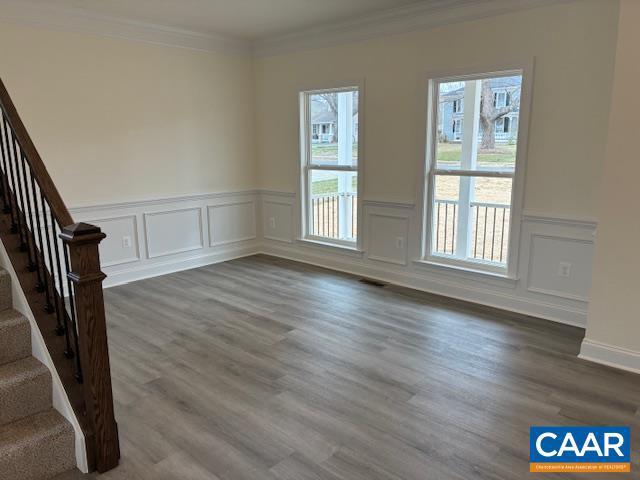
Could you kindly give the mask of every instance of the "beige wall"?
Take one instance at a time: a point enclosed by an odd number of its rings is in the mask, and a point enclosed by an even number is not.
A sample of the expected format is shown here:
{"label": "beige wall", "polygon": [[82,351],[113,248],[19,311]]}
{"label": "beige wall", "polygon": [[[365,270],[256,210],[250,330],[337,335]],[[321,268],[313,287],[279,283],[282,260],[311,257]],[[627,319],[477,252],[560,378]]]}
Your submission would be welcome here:
{"label": "beige wall", "polygon": [[596,246],[596,254],[591,299],[589,310],[587,336],[589,340],[635,351],[638,359],[636,368],[640,368],[640,308],[637,301],[637,295],[640,290],[638,248],[640,244],[640,226],[637,194],[640,175],[640,157],[636,143],[640,135],[638,80],[640,76],[640,58],[637,51],[640,41],[640,3],[636,0],[623,0],[621,4],[619,34],[609,132],[602,186],[602,201]]}
{"label": "beige wall", "polygon": [[0,75],[7,86],[55,182],[69,207],[213,192],[256,188],[252,64],[249,58],[160,46],[109,38],[0,24]]}
{"label": "beige wall", "polygon": [[507,60],[526,61],[536,57],[525,209],[574,216],[594,216],[597,212],[600,172],[606,134],[617,23],[617,1],[585,0],[565,5],[543,8],[407,34],[336,47],[260,59],[256,64],[259,177],[262,187],[271,190],[295,191],[298,156],[298,110],[296,93],[299,87],[330,85],[332,81],[365,78],[365,175],[364,198],[376,200],[416,202],[417,176],[424,149],[421,140],[421,99],[427,71],[478,65],[495,65]]}

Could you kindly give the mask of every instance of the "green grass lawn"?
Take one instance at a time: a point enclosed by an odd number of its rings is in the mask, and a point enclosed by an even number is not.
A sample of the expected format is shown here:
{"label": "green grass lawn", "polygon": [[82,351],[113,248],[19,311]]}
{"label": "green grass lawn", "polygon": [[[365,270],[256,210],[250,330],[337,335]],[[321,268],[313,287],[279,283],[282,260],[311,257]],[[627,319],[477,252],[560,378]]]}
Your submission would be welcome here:
{"label": "green grass lawn", "polygon": [[[516,145],[496,145],[496,149],[491,151],[485,151],[479,150],[478,155],[478,162],[479,166],[502,167],[513,166],[515,163]],[[453,166],[460,163],[462,145],[459,143],[439,143],[437,147],[437,161],[442,166]]]}
{"label": "green grass lawn", "polygon": [[[337,163],[338,153],[338,144],[312,144],[311,148],[312,152],[312,158],[322,158],[323,160],[336,161]],[[355,142],[352,149],[353,158],[357,158],[357,154],[358,146]]]}

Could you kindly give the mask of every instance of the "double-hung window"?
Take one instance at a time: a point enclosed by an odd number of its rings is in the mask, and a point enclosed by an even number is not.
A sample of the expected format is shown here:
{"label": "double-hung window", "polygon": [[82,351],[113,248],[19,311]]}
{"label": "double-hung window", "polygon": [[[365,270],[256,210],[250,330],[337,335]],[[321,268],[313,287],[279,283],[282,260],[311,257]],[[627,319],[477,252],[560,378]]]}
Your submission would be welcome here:
{"label": "double-hung window", "polygon": [[[508,274],[514,218],[515,181],[518,168],[518,132],[523,74],[522,69],[488,74],[434,79],[429,82],[429,115],[425,199],[424,260],[504,274]],[[446,106],[452,97],[462,96],[464,128],[458,133],[455,127],[452,135],[442,134],[440,126],[448,119],[440,117],[455,109]]]}
{"label": "double-hung window", "polygon": [[[361,93],[358,85],[331,89],[300,92],[301,131],[301,171],[302,235],[304,239],[354,248],[357,244],[358,234],[359,203],[359,167],[361,160],[360,128],[359,115],[361,111]],[[323,123],[322,135],[313,135],[313,125]]]}

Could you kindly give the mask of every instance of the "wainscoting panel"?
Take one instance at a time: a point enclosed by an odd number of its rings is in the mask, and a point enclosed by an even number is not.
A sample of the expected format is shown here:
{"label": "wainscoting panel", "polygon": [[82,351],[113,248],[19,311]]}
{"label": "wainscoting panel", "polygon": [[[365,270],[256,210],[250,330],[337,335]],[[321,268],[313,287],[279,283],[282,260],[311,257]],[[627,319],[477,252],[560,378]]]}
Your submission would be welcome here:
{"label": "wainscoting panel", "polygon": [[147,258],[153,258],[191,251],[203,248],[203,234],[201,208],[188,208],[177,210],[144,214],[145,235],[147,246]]}
{"label": "wainscoting panel", "polygon": [[595,221],[591,219],[560,218],[547,214],[524,214],[521,229],[517,278],[508,279],[430,265],[420,261],[417,242],[420,226],[417,210],[413,204],[372,201],[363,201],[362,251],[347,250],[299,241],[297,195],[287,192],[245,191],[192,196],[72,209],[75,220],[98,224],[108,236],[101,248],[103,269],[107,275],[106,286],[197,267],[261,252],[381,280],[412,288],[574,325],[585,327],[592,263]]}
{"label": "wainscoting panel", "polygon": [[266,192],[262,194],[262,230],[264,239],[282,242],[291,243],[296,233],[294,233],[294,206],[295,194],[287,194]]}
{"label": "wainscoting panel", "polygon": [[[587,306],[592,264],[594,234],[596,226],[595,220],[558,217],[547,214],[523,215],[520,239],[517,277],[512,279],[440,267],[420,261],[418,243],[420,223],[416,206],[411,204],[364,200],[363,252],[355,252],[309,244],[295,240],[299,234],[294,212],[298,212],[295,195],[291,193],[261,192],[263,239],[261,250],[265,253],[377,279],[420,290],[582,327],[586,325]],[[569,277],[559,275],[569,263]],[[287,230],[275,233],[283,221]]]}
{"label": "wainscoting panel", "polygon": [[370,260],[399,265],[407,265],[407,242],[409,230],[409,216],[395,213],[370,212],[365,218],[368,226],[368,233],[367,242],[368,246],[367,257]]}
{"label": "wainscoting panel", "polygon": [[137,219],[135,215],[128,215],[120,217],[94,220],[91,222],[100,227],[103,232],[110,232],[100,245],[100,255],[103,268],[133,262],[140,260],[140,254],[138,237],[137,232]]}
{"label": "wainscoting panel", "polygon": [[529,254],[530,262],[527,287],[529,291],[587,302],[591,281],[592,261],[594,250],[593,241],[574,238],[540,234],[533,234],[530,241],[531,249]]}
{"label": "wainscoting panel", "polygon": [[242,191],[191,196],[76,208],[71,210],[74,220],[97,224],[108,237],[101,244],[101,259],[103,271],[108,275],[103,285],[107,287],[141,279],[211,264],[257,253],[260,249],[256,233],[257,191]]}
{"label": "wainscoting panel", "polygon": [[210,246],[215,246],[228,244],[255,239],[256,237],[256,208],[255,201],[252,199],[246,201],[208,206],[208,215]]}

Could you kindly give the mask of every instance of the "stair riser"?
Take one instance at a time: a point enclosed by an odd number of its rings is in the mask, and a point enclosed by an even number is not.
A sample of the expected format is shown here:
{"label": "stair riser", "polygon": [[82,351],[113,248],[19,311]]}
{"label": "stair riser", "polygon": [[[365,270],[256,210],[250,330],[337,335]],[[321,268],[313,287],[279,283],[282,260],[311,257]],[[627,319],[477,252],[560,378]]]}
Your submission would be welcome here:
{"label": "stair riser", "polygon": [[11,279],[10,275],[3,271],[0,275],[0,311],[3,311],[12,308],[12,298]]}
{"label": "stair riser", "polygon": [[27,357],[31,355],[31,332],[28,322],[23,322],[0,329],[0,365],[16,361]]}
{"label": "stair riser", "polygon": [[30,442],[15,446],[9,451],[3,451],[0,457],[0,480],[39,480],[51,478],[75,467],[74,450],[74,438],[72,430],[65,430],[34,439]]}
{"label": "stair riser", "polygon": [[48,371],[35,377],[16,384],[10,385],[5,388],[0,387],[0,426],[26,417],[33,414],[43,412],[51,408],[52,402],[52,390],[51,377]]}

